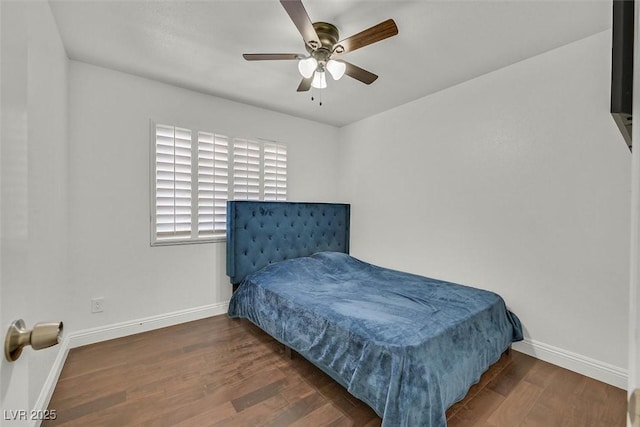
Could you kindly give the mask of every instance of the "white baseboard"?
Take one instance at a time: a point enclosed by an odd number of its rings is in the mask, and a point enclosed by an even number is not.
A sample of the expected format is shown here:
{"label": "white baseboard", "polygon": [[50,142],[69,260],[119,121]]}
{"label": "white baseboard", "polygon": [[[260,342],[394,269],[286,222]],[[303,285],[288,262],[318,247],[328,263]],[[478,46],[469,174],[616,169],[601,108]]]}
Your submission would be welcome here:
{"label": "white baseboard", "polygon": [[553,346],[525,338],[526,340],[512,344],[513,349],[529,355],[536,358],[589,377],[622,389],[626,390],[628,374],[626,369],[621,368]]}
{"label": "white baseboard", "polygon": [[70,348],[74,348],[95,343],[161,328],[178,324],[201,319],[226,313],[228,308],[228,301],[218,303],[144,318],[73,332],[69,334],[70,344]]}
{"label": "white baseboard", "polygon": [[[55,360],[38,397],[33,408],[36,413],[41,413],[46,410],[55,389],[59,377],[69,352],[69,338],[64,335]],[[34,427],[40,426],[42,420],[32,420],[29,426]]]}
{"label": "white baseboard", "polygon": [[[56,358],[33,409],[37,411],[43,411],[47,409],[70,349],[86,345],[157,329],[227,313],[228,307],[228,300],[219,303],[183,310],[115,324],[72,332],[64,335]],[[40,426],[40,421],[34,420],[29,427],[36,427]]]}

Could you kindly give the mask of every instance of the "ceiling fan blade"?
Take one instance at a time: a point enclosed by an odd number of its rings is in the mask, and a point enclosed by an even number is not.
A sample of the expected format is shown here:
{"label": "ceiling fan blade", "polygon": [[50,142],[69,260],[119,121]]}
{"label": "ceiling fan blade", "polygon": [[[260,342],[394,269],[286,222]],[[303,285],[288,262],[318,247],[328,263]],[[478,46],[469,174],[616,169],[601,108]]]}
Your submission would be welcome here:
{"label": "ceiling fan blade", "polygon": [[346,66],[345,73],[347,75],[368,85],[374,82],[378,77],[377,75],[345,61]]}
{"label": "ceiling fan blade", "polygon": [[294,60],[298,59],[303,56],[298,54],[280,53],[269,53],[265,54],[243,54],[243,58],[248,61],[265,60]]}
{"label": "ceiling fan blade", "polygon": [[282,5],[295,25],[302,36],[306,44],[315,49],[321,46],[321,44],[316,32],[303,4],[300,0],[280,0]]}
{"label": "ceiling fan blade", "polygon": [[341,41],[337,43],[342,46],[344,50],[336,53],[342,54],[350,52],[363,47],[377,42],[396,35],[398,34],[398,29],[393,19],[389,19]]}
{"label": "ceiling fan blade", "polygon": [[312,76],[311,78],[303,79],[302,80],[299,85],[297,89],[297,92],[304,92],[309,90],[311,86],[312,80]]}

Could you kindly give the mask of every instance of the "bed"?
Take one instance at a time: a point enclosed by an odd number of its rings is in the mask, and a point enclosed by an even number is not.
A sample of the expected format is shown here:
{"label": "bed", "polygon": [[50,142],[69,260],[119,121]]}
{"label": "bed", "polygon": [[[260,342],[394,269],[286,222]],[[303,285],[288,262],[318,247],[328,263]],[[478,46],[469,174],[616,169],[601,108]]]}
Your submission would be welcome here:
{"label": "bed", "polygon": [[349,256],[350,205],[344,204],[234,201],[227,204],[227,273],[237,288],[229,302],[229,317],[247,319],[321,369],[355,396],[369,405],[382,419],[382,426],[414,426],[437,427],[446,426],[446,409],[464,397],[468,390],[513,342],[522,339],[522,329],[518,318],[508,310],[502,298],[496,293],[372,265]]}

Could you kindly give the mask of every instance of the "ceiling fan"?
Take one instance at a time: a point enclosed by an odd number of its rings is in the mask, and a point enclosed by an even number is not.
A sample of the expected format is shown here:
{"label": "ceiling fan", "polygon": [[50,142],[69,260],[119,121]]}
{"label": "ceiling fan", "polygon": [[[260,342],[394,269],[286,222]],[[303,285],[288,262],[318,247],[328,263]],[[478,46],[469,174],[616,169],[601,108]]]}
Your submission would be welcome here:
{"label": "ceiling fan", "polygon": [[297,89],[298,92],[308,91],[312,87],[321,89],[327,87],[326,76],[326,70],[330,73],[334,80],[338,80],[345,74],[368,85],[374,82],[379,76],[341,59],[343,55],[358,49],[399,34],[394,20],[389,19],[343,40],[339,40],[339,33],[337,28],[332,24],[324,22],[311,22],[301,0],[279,0],[302,36],[308,55],[301,54],[287,53],[243,54],[244,58],[249,61],[264,60],[298,60],[298,68],[303,78]]}

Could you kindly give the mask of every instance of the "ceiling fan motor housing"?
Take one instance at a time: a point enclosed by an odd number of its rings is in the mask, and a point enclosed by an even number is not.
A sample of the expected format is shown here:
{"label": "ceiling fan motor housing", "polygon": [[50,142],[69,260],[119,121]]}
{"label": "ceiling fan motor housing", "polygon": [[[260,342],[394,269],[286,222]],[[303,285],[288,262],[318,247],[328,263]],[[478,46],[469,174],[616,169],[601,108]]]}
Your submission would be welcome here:
{"label": "ceiling fan motor housing", "polygon": [[316,22],[312,24],[316,32],[321,44],[321,46],[315,49],[308,45],[305,46],[310,55],[314,57],[319,63],[326,63],[329,59],[334,50],[339,39],[339,32],[336,26],[325,22]]}

